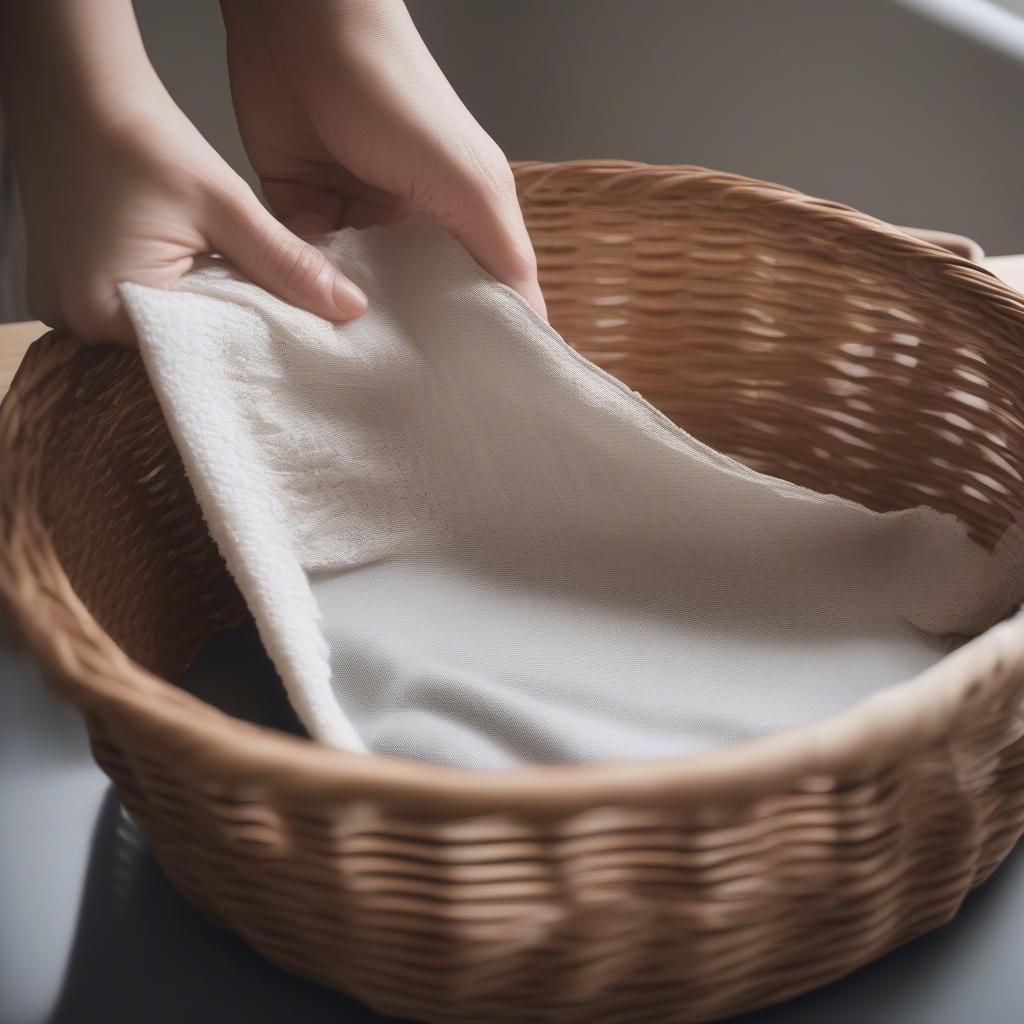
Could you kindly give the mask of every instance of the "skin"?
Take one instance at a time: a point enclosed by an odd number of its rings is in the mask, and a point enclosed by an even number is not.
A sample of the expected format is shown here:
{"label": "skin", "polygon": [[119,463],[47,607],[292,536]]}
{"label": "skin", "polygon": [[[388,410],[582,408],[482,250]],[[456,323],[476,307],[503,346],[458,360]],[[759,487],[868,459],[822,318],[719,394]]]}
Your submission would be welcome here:
{"label": "skin", "polygon": [[396,0],[222,0],[230,77],[238,125],[270,210],[204,139],[169,96],[147,59],[129,0],[0,0],[0,91],[21,189],[27,230],[29,302],[38,316],[53,327],[67,327],[84,340],[132,342],[135,337],[116,290],[122,280],[168,288],[190,269],[196,255],[217,251],[258,284],[287,301],[336,322],[365,312],[366,296],[304,239],[341,226],[382,222],[410,211],[429,214],[460,238],[482,267],[517,291],[544,316],[534,259],[505,157],[461,103],[423,44],[404,7]]}

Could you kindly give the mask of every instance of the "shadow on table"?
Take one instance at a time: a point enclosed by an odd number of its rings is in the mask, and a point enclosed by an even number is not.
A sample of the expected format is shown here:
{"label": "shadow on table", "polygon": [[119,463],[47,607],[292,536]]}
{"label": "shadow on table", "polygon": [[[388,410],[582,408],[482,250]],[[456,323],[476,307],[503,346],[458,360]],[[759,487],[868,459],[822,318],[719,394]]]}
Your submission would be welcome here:
{"label": "shadow on table", "polygon": [[[112,786],[104,798],[95,829],[77,930],[62,992],[49,1024],[222,1024],[226,1021],[267,1024],[295,1021],[305,1024],[378,1024],[387,1020],[356,1001],[272,966],[234,934],[205,920],[167,881],[148,843],[120,805]],[[302,732],[253,627],[242,627],[213,640],[183,681],[183,687],[231,714],[294,732]]]}
{"label": "shadow on table", "polygon": [[66,978],[51,1024],[221,1024],[226,1021],[266,1024],[299,1021],[303,1024],[368,1024],[387,1020],[354,1000],[271,966],[234,934],[208,922],[168,884],[147,843],[120,806],[112,788],[105,797],[97,825],[77,931]]}
{"label": "shadow on table", "polygon": [[[206,921],[168,884],[150,848],[109,789],[105,797],[94,834],[76,934],[63,988],[50,1024],[221,1024],[225,1019],[264,1024],[299,1021],[303,1024],[379,1024],[387,1020],[354,1000],[271,966],[234,934]],[[1018,1024],[1024,999],[1024,914],[1024,846],[1020,847],[990,882],[970,896],[954,923],[825,988],[775,1008],[742,1017],[742,1024],[853,1024],[898,1021],[903,1024]],[[254,633],[242,631],[210,647],[187,681],[188,688],[235,714],[295,729],[297,725]],[[212,693],[211,686],[224,679],[227,659],[237,678],[246,679],[246,693]]]}

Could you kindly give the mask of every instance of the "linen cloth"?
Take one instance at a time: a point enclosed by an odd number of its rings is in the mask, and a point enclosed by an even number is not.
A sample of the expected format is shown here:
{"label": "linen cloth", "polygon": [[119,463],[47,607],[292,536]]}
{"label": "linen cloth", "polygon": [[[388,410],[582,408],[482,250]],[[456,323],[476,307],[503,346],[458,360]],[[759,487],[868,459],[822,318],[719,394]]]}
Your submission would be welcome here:
{"label": "linen cloth", "polygon": [[652,758],[689,753],[823,717],[883,686],[910,677],[944,656],[952,636],[981,630],[1005,613],[1021,586],[1021,560],[1016,539],[985,553],[954,518],[924,507],[885,514],[756,473],[692,438],[623,384],[572,350],[523,300],[483,272],[458,242],[425,220],[413,219],[386,227],[342,231],[318,241],[323,251],[368,293],[369,312],[339,326],[284,304],[212,257],[167,291],[122,285],[145,362],[210,528],[253,614],[262,638],[301,720],[315,738],[334,745],[472,767]]}

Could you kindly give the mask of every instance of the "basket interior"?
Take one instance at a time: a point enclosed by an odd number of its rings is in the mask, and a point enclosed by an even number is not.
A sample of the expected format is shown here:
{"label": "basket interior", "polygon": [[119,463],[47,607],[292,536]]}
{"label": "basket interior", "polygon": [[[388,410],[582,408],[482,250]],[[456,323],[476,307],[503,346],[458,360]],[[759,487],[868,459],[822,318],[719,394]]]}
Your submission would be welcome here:
{"label": "basket interior", "polygon": [[657,188],[619,179],[615,188],[595,188],[593,173],[568,182],[562,175],[525,192],[523,208],[537,252],[551,322],[577,349],[636,389],[690,433],[758,469],[815,489],[840,494],[880,511],[927,504],[962,517],[982,543],[992,545],[1021,510],[1023,368],[1019,357],[1022,329],[1018,308],[1004,315],[999,296],[1007,290],[993,280],[988,304],[978,290],[987,273],[843,208],[779,190],[772,196],[737,178],[727,185],[709,171],[705,179],[665,176]]}
{"label": "basket interior", "polygon": [[[1024,508],[1024,426],[1019,415],[1024,388],[1020,312],[1002,302],[1007,290],[967,263],[829,204],[817,204],[780,189],[763,195],[742,180],[695,174],[654,184],[619,173],[610,179],[567,168],[559,175],[527,165],[519,170],[522,203],[536,249],[552,324],[579,350],[642,394],[695,436],[763,471],[884,510],[927,504],[962,517],[980,542],[990,547]],[[44,455],[40,463],[42,512],[70,581],[90,611],[128,655],[159,674],[176,679],[214,632],[244,620],[248,614],[207,532],[136,352],[105,347],[75,351],[49,385],[57,400],[41,422]]]}

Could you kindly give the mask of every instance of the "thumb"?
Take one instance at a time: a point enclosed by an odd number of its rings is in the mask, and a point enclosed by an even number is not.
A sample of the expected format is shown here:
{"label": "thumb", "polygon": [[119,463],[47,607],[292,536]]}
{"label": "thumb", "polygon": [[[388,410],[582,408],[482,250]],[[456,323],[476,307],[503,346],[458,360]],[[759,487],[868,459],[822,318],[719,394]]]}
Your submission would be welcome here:
{"label": "thumb", "polygon": [[214,248],[254,282],[286,301],[332,321],[346,321],[360,316],[367,308],[367,297],[355,284],[337,270],[320,251],[291,232],[264,209],[254,194],[244,197],[231,197],[218,212],[210,231],[210,241]]}
{"label": "thumb", "polygon": [[514,179],[508,164],[502,159],[491,171],[481,170],[448,183],[425,204],[424,212],[428,213],[459,239],[483,269],[521,295],[542,318],[546,318],[546,306],[538,281],[537,262],[518,202]]}

